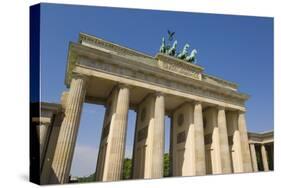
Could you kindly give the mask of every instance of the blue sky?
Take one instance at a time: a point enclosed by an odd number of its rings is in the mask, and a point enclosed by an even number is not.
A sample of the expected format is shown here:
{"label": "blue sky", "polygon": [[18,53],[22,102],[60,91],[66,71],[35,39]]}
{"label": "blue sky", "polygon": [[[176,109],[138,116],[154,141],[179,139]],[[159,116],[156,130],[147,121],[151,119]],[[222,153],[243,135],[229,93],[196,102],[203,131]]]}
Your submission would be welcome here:
{"label": "blue sky", "polygon": [[[62,92],[67,90],[64,83],[68,46],[70,41],[77,42],[79,32],[84,32],[145,53],[154,56],[157,52],[161,43],[161,38],[167,35],[167,29],[175,31],[179,50],[187,41],[190,45],[191,49],[196,48],[198,52],[198,65],[205,67],[205,73],[238,83],[240,92],[246,93],[251,96],[246,105],[248,111],[246,115],[248,130],[258,132],[273,129],[273,19],[263,17],[235,16],[212,14],[204,14],[181,12],[107,8],[101,7],[43,4],[41,11],[41,99],[48,102],[59,102]],[[94,172],[95,168],[104,110],[103,106],[84,104],[71,172],[72,175],[84,176]],[[126,156],[131,156],[132,149],[135,113],[130,110],[129,115],[126,149]],[[168,151],[169,130],[168,125],[170,120],[166,119],[166,139],[165,147]]]}

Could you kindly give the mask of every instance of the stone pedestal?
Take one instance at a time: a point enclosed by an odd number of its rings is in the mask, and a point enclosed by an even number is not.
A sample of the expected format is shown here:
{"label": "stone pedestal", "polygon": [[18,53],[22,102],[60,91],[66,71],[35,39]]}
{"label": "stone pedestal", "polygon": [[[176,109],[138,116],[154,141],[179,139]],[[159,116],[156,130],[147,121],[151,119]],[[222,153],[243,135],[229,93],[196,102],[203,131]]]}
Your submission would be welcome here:
{"label": "stone pedestal", "polygon": [[50,178],[50,183],[67,183],[69,180],[69,176],[74,150],[75,145],[80,121],[80,117],[85,96],[85,92],[86,78],[78,76],[76,76],[72,79],[71,83],[65,111],[65,116],[61,126],[56,148],[52,165],[53,174]]}
{"label": "stone pedestal", "polygon": [[269,167],[268,162],[267,152],[265,147],[263,143],[261,146],[262,161],[264,170],[265,171],[269,171]]}
{"label": "stone pedestal", "polygon": [[257,158],[256,154],[255,145],[254,144],[250,144],[250,148],[252,163],[253,171],[256,172],[258,171]]}
{"label": "stone pedestal", "polygon": [[97,180],[106,181],[112,181],[121,180],[122,176],[123,163],[125,151],[126,132],[127,128],[127,124],[129,105],[129,94],[130,96],[129,88],[124,85],[119,85],[114,91],[110,99],[104,123],[104,126],[101,140],[101,144],[96,172],[97,174]]}

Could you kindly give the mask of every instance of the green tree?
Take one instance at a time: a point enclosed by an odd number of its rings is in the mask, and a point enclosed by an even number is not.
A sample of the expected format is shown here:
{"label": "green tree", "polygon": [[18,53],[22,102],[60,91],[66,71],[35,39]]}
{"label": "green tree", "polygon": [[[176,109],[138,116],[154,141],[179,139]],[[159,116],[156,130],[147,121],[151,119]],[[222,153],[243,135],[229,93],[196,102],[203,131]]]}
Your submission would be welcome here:
{"label": "green tree", "polygon": [[95,180],[95,173],[94,173],[90,175],[85,177],[79,177],[78,180],[79,183],[90,182],[94,182]]}
{"label": "green tree", "polygon": [[132,159],[126,158],[124,159],[123,170],[123,174],[122,179],[124,180],[133,178],[131,177],[132,167]]}
{"label": "green tree", "polygon": [[170,162],[169,155],[170,154],[166,153],[164,155],[164,161],[163,159],[164,165],[164,177],[169,177],[170,175]]}

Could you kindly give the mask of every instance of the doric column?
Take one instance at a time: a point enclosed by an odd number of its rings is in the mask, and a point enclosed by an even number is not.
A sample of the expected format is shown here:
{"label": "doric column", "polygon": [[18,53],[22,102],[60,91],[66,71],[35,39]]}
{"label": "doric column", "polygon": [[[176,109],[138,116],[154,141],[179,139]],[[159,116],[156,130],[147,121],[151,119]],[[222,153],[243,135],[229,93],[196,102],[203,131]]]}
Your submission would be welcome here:
{"label": "doric column", "polygon": [[46,147],[48,141],[47,138],[49,134],[51,125],[49,124],[51,123],[47,123],[43,124],[40,124],[39,127],[39,133],[40,137],[39,141],[40,145],[40,165],[41,169],[42,167],[43,160],[45,155],[44,155]]}
{"label": "doric column", "polygon": [[174,135],[175,127],[174,129],[175,123],[174,125],[174,120],[173,116],[170,116],[171,123],[170,126],[170,138],[169,147],[170,145],[169,152],[169,176],[173,177],[174,175],[173,171],[174,163],[175,159],[174,161],[173,154],[174,147],[173,145]]}
{"label": "doric column", "polygon": [[81,113],[84,100],[86,91],[85,93],[86,78],[75,74],[71,81],[71,83],[65,111],[65,116],[61,126],[56,148],[52,165],[52,168],[54,172],[54,176],[51,176],[50,183],[67,183],[69,179],[69,175],[76,141],[80,120]]}
{"label": "doric column", "polygon": [[264,171],[269,171],[269,167],[268,163],[267,152],[264,144],[262,144],[261,147],[262,160]]}
{"label": "doric column", "polygon": [[164,95],[161,93],[157,93],[155,97],[155,103],[154,118],[153,139],[152,160],[152,170],[151,177],[154,178],[159,178],[163,177],[163,167],[164,147],[164,143],[165,117],[165,106]]}
{"label": "doric column", "polygon": [[257,158],[256,154],[255,145],[256,144],[252,143],[250,144],[250,148],[252,163],[253,171],[256,172],[258,171]]}
{"label": "doric column", "polygon": [[107,160],[108,164],[107,174],[105,174],[104,181],[113,181],[120,180],[122,177],[122,171],[123,163],[125,152],[125,146],[126,136],[127,124],[129,105],[129,89],[128,87],[124,85],[120,85],[119,88],[117,99],[115,115],[113,116],[112,117],[112,126],[110,130],[111,138],[110,143]]}
{"label": "doric column", "polygon": [[[40,113],[40,117],[34,117],[32,118],[32,122],[36,123],[36,128],[37,136],[39,140],[40,150],[39,148],[40,164],[40,171],[42,170],[42,166],[44,161],[46,151],[49,140],[49,136],[52,125],[53,120],[54,112],[47,110],[41,110]],[[40,108],[42,109],[42,103]]]}
{"label": "doric column", "polygon": [[173,160],[172,168],[173,176],[189,176],[204,175],[206,174],[205,151],[204,134],[203,121],[202,106],[200,102],[190,103],[186,102],[176,109],[173,114],[172,135],[171,137],[172,141],[172,151],[171,153]]}
{"label": "doric column", "polygon": [[39,147],[40,164],[40,171],[42,170],[42,166],[45,156],[45,152],[48,141],[47,136],[48,138],[50,127],[51,127],[50,122],[46,123],[47,122],[42,122],[42,119],[50,119],[48,118],[41,117],[40,120],[39,125],[36,125],[37,133],[39,140],[40,149]]}
{"label": "doric column", "polygon": [[248,135],[246,126],[245,113],[243,112],[238,112],[238,129],[240,133],[241,147],[242,152],[243,168],[243,172],[251,172],[253,171],[251,162],[250,149],[249,150]]}
{"label": "doric column", "polygon": [[226,115],[227,124],[227,128],[229,141],[229,145],[231,153],[231,158],[233,170],[234,173],[238,173],[243,172],[243,166],[242,153],[240,137],[240,133],[238,129],[238,115],[236,112],[232,111],[228,111]]}
{"label": "doric column", "polygon": [[133,172],[133,179],[154,178],[159,178],[163,177],[163,168],[164,146],[164,135],[165,125],[164,127],[165,110],[164,95],[161,93],[154,94],[148,94],[142,101],[139,105],[138,108],[137,124],[136,128],[134,149]]}
{"label": "doric column", "polygon": [[112,95],[108,98],[107,112],[105,117],[102,136],[101,141],[97,167],[96,172],[96,176],[97,180],[102,181],[114,181],[122,179],[123,162],[125,153],[125,146],[126,136],[127,124],[129,105],[129,98],[130,94],[128,86],[124,85],[119,85],[113,90]]}
{"label": "doric column", "polygon": [[221,173],[231,173],[232,169],[231,170],[231,165],[230,152],[229,147],[227,130],[226,119],[225,110],[223,107],[219,107],[218,110],[218,124],[219,138],[221,162]]}
{"label": "doric column", "polygon": [[196,175],[205,175],[206,173],[205,154],[204,135],[203,121],[202,106],[200,102],[195,102],[194,107],[194,122],[195,142],[194,140],[195,148],[195,163],[196,167],[195,172]]}
{"label": "doric column", "polygon": [[41,185],[47,184],[49,183],[49,179],[53,171],[51,170],[56,146],[60,129],[61,124],[65,113],[61,112],[57,114],[56,114],[54,122],[51,128],[48,146],[46,150],[45,158],[42,166],[42,170],[41,172],[40,181]]}

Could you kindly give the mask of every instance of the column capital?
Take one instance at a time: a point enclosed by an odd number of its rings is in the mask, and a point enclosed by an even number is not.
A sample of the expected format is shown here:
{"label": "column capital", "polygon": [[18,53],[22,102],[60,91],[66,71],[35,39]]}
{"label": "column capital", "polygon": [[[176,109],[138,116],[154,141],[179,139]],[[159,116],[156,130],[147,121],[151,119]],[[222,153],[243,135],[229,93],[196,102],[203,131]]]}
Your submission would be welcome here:
{"label": "column capital", "polygon": [[237,110],[238,114],[238,115],[243,114],[245,114],[245,111]]}
{"label": "column capital", "polygon": [[197,100],[193,101],[194,106],[195,105],[200,105],[198,104],[202,105],[202,101],[198,101]]}
{"label": "column capital", "polygon": [[89,80],[89,76],[80,74],[78,73],[73,73],[72,78],[73,79],[82,79],[87,82]]}
{"label": "column capital", "polygon": [[159,91],[155,91],[154,95],[157,96],[165,96],[165,94],[164,93]]}
{"label": "column capital", "polygon": [[225,110],[225,107],[220,105],[217,105],[217,109],[220,110]]}
{"label": "column capital", "polygon": [[125,83],[118,83],[116,86],[116,88],[121,89],[123,88],[132,89],[133,86]]}

